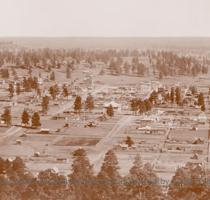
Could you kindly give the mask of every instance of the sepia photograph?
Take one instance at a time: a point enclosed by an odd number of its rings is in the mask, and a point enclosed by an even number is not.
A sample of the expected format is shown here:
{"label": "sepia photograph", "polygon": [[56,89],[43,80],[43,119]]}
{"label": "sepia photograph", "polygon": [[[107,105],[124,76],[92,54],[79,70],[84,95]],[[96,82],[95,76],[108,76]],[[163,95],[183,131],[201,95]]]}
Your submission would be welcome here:
{"label": "sepia photograph", "polygon": [[210,0],[0,0],[0,200],[210,200],[210,4]]}

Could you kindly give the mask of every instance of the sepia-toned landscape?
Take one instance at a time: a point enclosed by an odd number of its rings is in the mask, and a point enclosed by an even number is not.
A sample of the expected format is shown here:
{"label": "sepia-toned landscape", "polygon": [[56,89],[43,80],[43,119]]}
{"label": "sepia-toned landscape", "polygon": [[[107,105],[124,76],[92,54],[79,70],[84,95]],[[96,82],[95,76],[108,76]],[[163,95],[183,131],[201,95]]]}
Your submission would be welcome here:
{"label": "sepia-toned landscape", "polygon": [[210,0],[204,0],[7,0],[0,0],[0,200],[210,200],[210,11]]}
{"label": "sepia-toned landscape", "polygon": [[[209,38],[175,38],[169,39],[149,38],[90,38],[2,38],[0,45],[1,78],[0,91],[1,121],[0,134],[0,170],[2,183],[14,183],[1,185],[0,195],[2,200],[10,193],[11,199],[101,199],[103,194],[105,199],[180,199],[184,197],[190,199],[208,199],[209,189],[208,183],[209,169],[209,120],[210,74],[209,70],[210,58]],[[42,43],[43,48],[37,48],[38,43]]]}

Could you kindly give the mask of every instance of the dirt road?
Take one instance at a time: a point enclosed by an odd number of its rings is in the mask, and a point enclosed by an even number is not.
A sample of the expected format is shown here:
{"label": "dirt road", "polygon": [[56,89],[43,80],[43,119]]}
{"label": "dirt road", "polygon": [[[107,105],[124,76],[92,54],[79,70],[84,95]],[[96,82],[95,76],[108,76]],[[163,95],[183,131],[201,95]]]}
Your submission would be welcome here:
{"label": "dirt road", "polygon": [[6,132],[1,135],[0,140],[0,144],[2,145],[6,145],[9,140],[18,133],[21,133],[19,132],[23,129],[21,127],[17,127],[13,126],[6,131]]}
{"label": "dirt road", "polygon": [[124,131],[127,126],[131,123],[134,117],[132,116],[123,116],[114,126],[110,132],[102,139],[101,139],[99,143],[98,142],[93,150],[100,153],[94,158],[93,162],[92,162],[96,171],[98,171],[106,153],[109,149],[111,149],[114,143],[113,138]]}

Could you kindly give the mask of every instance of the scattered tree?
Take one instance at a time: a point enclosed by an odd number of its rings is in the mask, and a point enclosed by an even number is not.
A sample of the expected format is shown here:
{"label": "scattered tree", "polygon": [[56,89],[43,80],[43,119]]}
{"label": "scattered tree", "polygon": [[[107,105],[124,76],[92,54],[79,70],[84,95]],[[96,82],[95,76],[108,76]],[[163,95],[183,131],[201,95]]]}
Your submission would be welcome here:
{"label": "scattered tree", "polygon": [[49,92],[51,96],[53,99],[54,101],[56,97],[56,90],[55,86],[51,86],[49,89]]}
{"label": "scattered tree", "polygon": [[175,97],[174,98],[175,94],[173,86],[171,89],[170,96],[171,103],[174,103]]}
{"label": "scattered tree", "polygon": [[176,102],[178,106],[181,102],[181,90],[178,86],[175,91],[176,98]]}
{"label": "scattered tree", "polygon": [[1,118],[5,123],[6,124],[9,126],[11,125],[11,121],[12,119],[11,114],[11,110],[9,108],[5,108],[4,112],[1,116]]}
{"label": "scattered tree", "polygon": [[115,116],[114,115],[114,110],[111,104],[107,107],[106,111],[107,115],[111,117]]}
{"label": "scattered tree", "polygon": [[49,97],[48,96],[44,96],[42,100],[42,110],[45,114],[48,110],[49,106]]}
{"label": "scattered tree", "polygon": [[63,88],[63,95],[64,97],[68,97],[69,95],[68,89],[66,85],[64,83]]}
{"label": "scattered tree", "polygon": [[30,117],[27,111],[25,109],[22,114],[22,118],[21,116],[22,120],[22,124],[27,125],[29,124]]}
{"label": "scattered tree", "polygon": [[201,111],[203,111],[203,113],[206,109],[204,103],[201,107]]}
{"label": "scattered tree", "polygon": [[125,143],[129,146],[127,147],[131,147],[134,143],[135,142],[131,139],[130,135],[129,137],[128,135],[125,141]]}
{"label": "scattered tree", "polygon": [[41,126],[39,113],[37,112],[35,112],[32,116],[31,122],[32,120],[32,125],[33,127],[37,127]]}
{"label": "scattered tree", "polygon": [[80,113],[80,112],[82,108],[82,100],[80,96],[76,96],[74,103],[74,110],[79,113]]}
{"label": "scattered tree", "polygon": [[94,100],[92,96],[90,95],[88,96],[87,97],[85,103],[85,109],[88,109],[86,110],[92,111],[94,108]]}
{"label": "scattered tree", "polygon": [[19,95],[21,91],[20,85],[19,81],[16,85],[16,94]]}
{"label": "scattered tree", "polygon": [[198,105],[200,106],[204,105],[205,101],[204,103],[204,97],[203,93],[200,93],[198,97]]}

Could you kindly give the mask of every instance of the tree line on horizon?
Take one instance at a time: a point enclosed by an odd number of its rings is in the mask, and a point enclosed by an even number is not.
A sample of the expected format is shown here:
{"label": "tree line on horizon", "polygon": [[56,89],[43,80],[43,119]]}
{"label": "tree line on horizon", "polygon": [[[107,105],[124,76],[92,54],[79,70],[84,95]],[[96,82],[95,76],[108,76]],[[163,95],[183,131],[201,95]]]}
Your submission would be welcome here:
{"label": "tree line on horizon", "polygon": [[[66,77],[70,78],[71,71],[76,67],[75,64],[79,64],[82,61],[86,61],[90,66],[94,66],[94,62],[102,62],[107,65],[109,70],[112,75],[119,75],[123,74],[127,75],[131,74],[139,76],[144,76],[148,75],[148,67],[152,68],[154,75],[159,72],[159,78],[162,78],[166,76],[174,76],[179,75],[192,76],[196,76],[200,74],[207,74],[210,63],[210,60],[204,56],[200,58],[190,55],[179,55],[173,51],[153,50],[146,50],[146,51],[134,49],[135,50],[123,49],[118,50],[112,49],[105,50],[99,49],[95,50],[73,49],[53,49],[46,48],[42,49],[35,49],[31,50],[27,49],[15,51],[4,50],[0,52],[0,66],[1,68],[0,73],[3,78],[9,78],[9,72],[7,68],[2,68],[5,64],[29,70],[29,74],[32,68],[40,68],[49,71],[49,72],[56,68],[66,67]],[[127,57],[132,57],[131,61],[126,60]],[[54,80],[53,74],[51,74],[50,80]],[[148,61],[146,65],[144,61],[146,57]],[[105,73],[105,67],[101,72],[101,74]]]}

